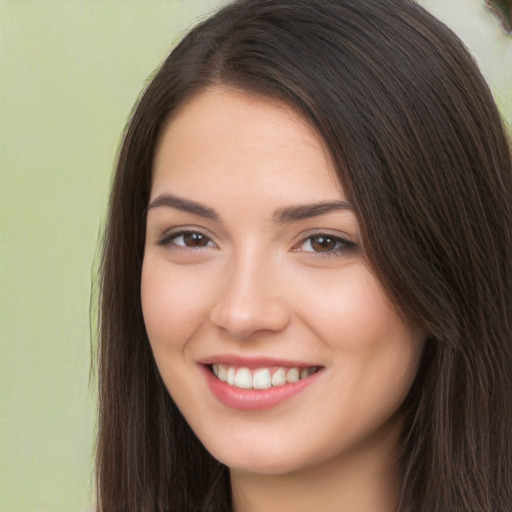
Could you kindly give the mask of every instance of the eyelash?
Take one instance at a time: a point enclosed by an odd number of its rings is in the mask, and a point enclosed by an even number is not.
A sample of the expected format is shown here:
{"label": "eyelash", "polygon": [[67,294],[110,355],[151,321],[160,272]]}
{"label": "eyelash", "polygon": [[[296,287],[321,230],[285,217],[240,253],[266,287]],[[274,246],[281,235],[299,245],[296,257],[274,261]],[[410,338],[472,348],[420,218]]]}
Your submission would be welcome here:
{"label": "eyelash", "polygon": [[[292,248],[293,252],[300,252],[303,246],[308,243],[313,250],[303,251],[321,257],[335,257],[354,250],[357,247],[355,243],[342,237],[326,233],[319,232],[310,235],[303,239]],[[157,245],[170,248],[178,248],[178,250],[199,250],[204,248],[211,247],[211,243],[216,246],[209,236],[197,230],[190,229],[183,229],[183,230],[167,232],[156,242]],[[184,244],[177,244],[176,239],[187,236],[197,235],[206,241],[206,245],[192,246],[188,246]],[[335,248],[325,251],[315,251],[311,241],[315,240],[320,243],[322,239],[335,244]]]}
{"label": "eyelash", "polygon": [[202,249],[203,247],[207,247],[210,245],[193,247],[194,246],[188,246],[184,244],[178,244],[175,242],[178,238],[187,236],[188,235],[198,235],[206,240],[208,244],[212,243],[215,245],[213,241],[205,234],[197,230],[189,229],[185,229],[178,231],[173,231],[165,233],[159,240],[157,240],[156,244],[165,247],[170,247],[172,246],[177,247],[181,250],[193,250]]}
{"label": "eyelash", "polygon": [[[295,247],[303,247],[307,242],[313,250],[303,251],[305,252],[315,254],[315,256],[326,257],[333,257],[340,256],[348,252],[353,251],[356,247],[355,243],[339,236],[326,233],[319,232],[310,235],[300,241],[294,248],[294,251],[298,251],[301,249],[296,249]],[[321,239],[329,241],[335,244],[335,248],[325,251],[315,251],[311,241],[316,240],[321,243]]]}

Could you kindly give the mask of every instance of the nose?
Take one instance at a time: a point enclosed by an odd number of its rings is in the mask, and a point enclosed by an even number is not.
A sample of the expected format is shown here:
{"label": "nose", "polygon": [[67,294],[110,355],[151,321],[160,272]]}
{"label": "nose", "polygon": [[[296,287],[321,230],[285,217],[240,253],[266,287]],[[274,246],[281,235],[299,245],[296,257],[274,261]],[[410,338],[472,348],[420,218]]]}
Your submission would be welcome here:
{"label": "nose", "polygon": [[210,319],[213,324],[225,331],[238,340],[246,340],[255,334],[274,333],[284,330],[290,321],[290,312],[289,307],[285,300],[283,290],[279,285],[277,277],[277,268],[272,271],[271,266],[251,257],[250,261],[240,263],[231,266],[222,282],[214,305],[211,311]]}

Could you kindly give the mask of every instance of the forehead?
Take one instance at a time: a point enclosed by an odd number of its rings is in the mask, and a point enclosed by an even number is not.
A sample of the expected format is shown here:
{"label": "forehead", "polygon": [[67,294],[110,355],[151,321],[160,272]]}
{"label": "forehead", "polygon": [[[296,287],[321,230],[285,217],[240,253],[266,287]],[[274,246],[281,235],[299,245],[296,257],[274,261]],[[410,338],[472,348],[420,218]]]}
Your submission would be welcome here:
{"label": "forehead", "polygon": [[156,150],[153,168],[153,189],[172,186],[186,187],[186,182],[218,183],[219,179],[226,186],[243,182],[247,187],[264,184],[267,188],[288,182],[289,187],[299,188],[321,196],[339,194],[341,188],[336,176],[333,163],[323,141],[314,128],[291,107],[273,100],[227,88],[210,88],[195,96],[181,107],[174,114],[164,129]]}

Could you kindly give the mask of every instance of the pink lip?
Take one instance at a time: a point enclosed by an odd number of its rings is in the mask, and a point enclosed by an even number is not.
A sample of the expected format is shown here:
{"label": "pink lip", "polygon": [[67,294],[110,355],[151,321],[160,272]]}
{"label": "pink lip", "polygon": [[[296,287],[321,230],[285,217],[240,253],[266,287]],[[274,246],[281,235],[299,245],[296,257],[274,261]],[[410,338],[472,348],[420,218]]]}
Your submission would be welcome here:
{"label": "pink lip", "polygon": [[303,368],[315,366],[321,366],[314,364],[296,361],[284,360],[266,357],[258,357],[246,358],[229,354],[224,355],[218,355],[199,361],[199,363],[204,365],[223,364],[227,366],[244,367],[251,369],[275,367],[280,367],[293,368],[291,367]]}
{"label": "pink lip", "polygon": [[[323,369],[317,372],[304,379],[302,379],[295,383],[289,383],[282,386],[273,387],[264,390],[254,389],[241,389],[222,381],[212,374],[208,365],[199,364],[208,386],[215,397],[223,404],[230,408],[247,411],[256,411],[269,409],[276,406],[299,393],[314,383],[323,372]],[[284,366],[277,364],[275,360],[272,360],[272,364],[244,365],[250,368],[276,366]],[[296,365],[304,367],[308,365],[306,365]],[[289,361],[285,365],[289,366]],[[227,364],[225,359],[222,360]]]}

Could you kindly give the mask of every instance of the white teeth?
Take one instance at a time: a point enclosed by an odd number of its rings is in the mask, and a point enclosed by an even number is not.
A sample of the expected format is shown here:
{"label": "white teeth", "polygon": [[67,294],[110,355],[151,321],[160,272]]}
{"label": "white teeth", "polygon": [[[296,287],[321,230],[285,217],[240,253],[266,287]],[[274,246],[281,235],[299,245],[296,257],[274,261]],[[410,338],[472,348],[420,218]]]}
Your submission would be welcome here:
{"label": "white teeth", "polygon": [[218,365],[218,373],[217,375],[219,379],[225,382],[227,381],[227,377],[226,368],[224,365]]}
{"label": "white teeth", "polygon": [[241,368],[236,372],[235,381],[235,386],[244,389],[251,389],[253,386],[253,379],[251,371],[247,368]]}
{"label": "white teeth", "polygon": [[238,368],[221,364],[214,364],[211,369],[213,374],[222,381],[242,389],[267,389],[282,386],[288,383],[295,383],[300,380],[308,377],[317,371],[318,367],[310,367],[300,369],[296,367],[289,368],[279,367],[272,373],[270,368],[261,368],[252,370],[244,367]]}
{"label": "white teeth", "polygon": [[286,374],[284,369],[283,368],[279,368],[272,376],[271,382],[274,387],[275,385],[275,387],[284,385],[286,382]]}
{"label": "white teeth", "polygon": [[235,368],[230,366],[227,372],[227,380],[228,384],[233,385],[235,385],[235,380],[236,382],[235,375]]}
{"label": "white teeth", "polygon": [[252,387],[256,389],[266,389],[270,388],[272,384],[270,372],[268,369],[259,369],[254,373],[253,378]]}
{"label": "white teeth", "polygon": [[286,375],[286,379],[288,383],[293,383],[298,382],[299,378],[299,372],[298,368],[292,368],[287,371]]}

